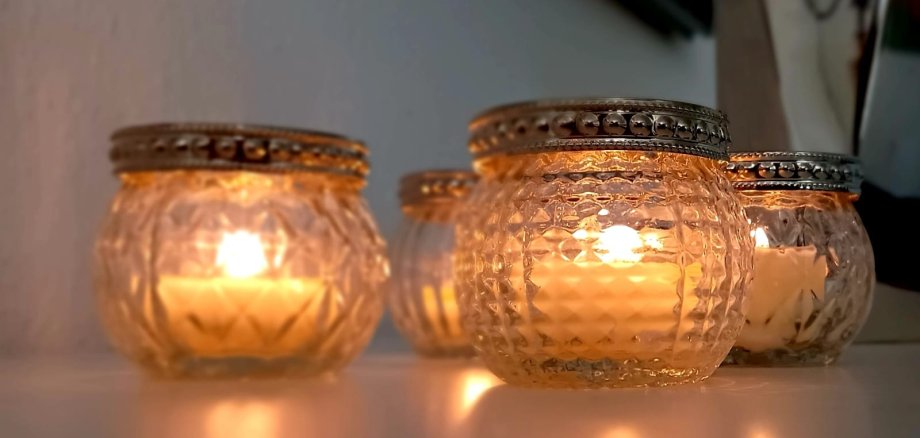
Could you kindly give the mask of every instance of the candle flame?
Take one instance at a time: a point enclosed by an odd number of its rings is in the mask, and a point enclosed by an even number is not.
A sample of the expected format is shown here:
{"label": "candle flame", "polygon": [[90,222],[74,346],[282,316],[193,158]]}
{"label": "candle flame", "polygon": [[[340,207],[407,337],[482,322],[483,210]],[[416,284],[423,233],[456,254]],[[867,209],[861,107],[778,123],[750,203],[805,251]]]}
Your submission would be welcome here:
{"label": "candle flame", "polygon": [[770,248],[769,241],[766,233],[762,227],[758,227],[751,233],[754,238],[755,242],[755,246],[761,248]]}
{"label": "candle flame", "polygon": [[226,276],[236,278],[242,278],[255,276],[265,271],[268,265],[263,246],[258,235],[245,231],[237,231],[229,233],[224,233],[218,248],[215,264],[221,268]]}
{"label": "candle flame", "polygon": [[[600,232],[594,245],[595,252],[602,261],[606,263],[624,262],[631,263],[639,262],[642,258],[642,252],[644,248],[659,249],[663,248],[662,242],[653,234],[640,235],[638,231],[626,225],[614,225],[604,229]],[[592,233],[584,229],[578,229],[573,233],[573,237],[578,240],[587,240]]]}

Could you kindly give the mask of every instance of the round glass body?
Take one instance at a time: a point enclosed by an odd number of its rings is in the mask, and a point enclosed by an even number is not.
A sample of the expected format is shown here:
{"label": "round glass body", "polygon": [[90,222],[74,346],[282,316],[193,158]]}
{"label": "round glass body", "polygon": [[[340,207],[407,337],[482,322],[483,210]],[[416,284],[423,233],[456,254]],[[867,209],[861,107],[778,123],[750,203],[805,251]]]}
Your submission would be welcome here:
{"label": "round glass body", "polygon": [[319,172],[276,173],[239,171],[174,170],[121,173],[122,186],[112,203],[97,240],[95,251],[96,295],[104,327],[119,351],[154,373],[167,376],[202,377],[318,374],[343,367],[362,350],[372,335],[382,311],[380,288],[388,275],[384,246],[358,188],[364,184],[355,178]]}
{"label": "round glass body", "polygon": [[469,206],[459,225],[456,271],[461,288],[461,311],[477,352],[494,374],[511,383],[528,386],[583,388],[590,387],[655,386],[698,381],[709,376],[724,359],[742,326],[742,292],[748,280],[753,245],[740,204],[718,161],[689,154],[647,151],[602,150],[598,151],[570,151],[484,156],[475,162],[482,178],[469,197]]}
{"label": "round glass body", "polygon": [[868,236],[852,203],[853,194],[844,192],[801,190],[747,190],[740,193],[753,227],[755,241],[754,276],[748,291],[745,325],[737,342],[726,360],[729,364],[760,365],[820,365],[833,363],[853,339],[864,323],[869,312],[874,284],[874,260]]}
{"label": "round glass body", "polygon": [[393,250],[393,276],[388,297],[389,306],[398,330],[407,338],[418,353],[427,356],[471,356],[473,352],[470,340],[463,330],[453,279],[453,260],[455,219],[463,200],[455,198],[440,199],[403,206],[404,220]]}

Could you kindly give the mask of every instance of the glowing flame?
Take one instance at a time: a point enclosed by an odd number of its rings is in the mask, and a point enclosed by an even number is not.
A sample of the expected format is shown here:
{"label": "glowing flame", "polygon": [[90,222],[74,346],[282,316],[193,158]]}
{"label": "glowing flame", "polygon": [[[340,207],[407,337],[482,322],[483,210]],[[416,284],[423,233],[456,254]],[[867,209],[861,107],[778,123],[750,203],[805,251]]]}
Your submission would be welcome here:
{"label": "glowing flame", "polygon": [[766,233],[762,227],[758,227],[751,233],[754,238],[755,242],[755,246],[761,248],[770,248],[769,240]]}
{"label": "glowing flame", "polygon": [[268,265],[263,246],[257,234],[244,231],[237,231],[224,234],[217,250],[216,265],[222,268],[225,275],[235,278],[252,277],[265,271]]}
{"label": "glowing flame", "polygon": [[661,248],[661,244],[657,237],[650,235],[640,236],[638,231],[630,227],[623,225],[615,225],[602,230],[595,246],[599,258],[605,263],[620,262],[630,262],[634,263],[640,261],[642,257],[641,251],[644,247]]}
{"label": "glowing flame", "polygon": [[573,233],[573,237],[578,240],[585,240],[595,235],[597,240],[594,244],[594,248],[597,255],[603,262],[608,263],[624,262],[631,263],[639,262],[642,258],[644,249],[648,248],[659,250],[663,248],[663,244],[656,235],[648,233],[641,235],[637,230],[625,225],[614,225],[604,229],[599,233],[591,233],[584,229],[578,229]]}

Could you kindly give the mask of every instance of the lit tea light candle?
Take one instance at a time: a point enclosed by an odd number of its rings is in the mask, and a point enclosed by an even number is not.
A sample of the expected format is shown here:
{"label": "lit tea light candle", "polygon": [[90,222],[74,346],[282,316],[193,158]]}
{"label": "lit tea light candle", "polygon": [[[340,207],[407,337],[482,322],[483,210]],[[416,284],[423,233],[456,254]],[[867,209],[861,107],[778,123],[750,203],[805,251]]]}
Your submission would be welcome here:
{"label": "lit tea light candle", "polygon": [[[626,359],[651,359],[661,354],[662,349],[672,345],[679,332],[689,332],[694,321],[686,317],[700,302],[693,290],[703,275],[700,263],[692,263],[683,269],[675,263],[642,261],[644,254],[662,249],[663,245],[658,235],[650,231],[642,233],[626,225],[614,225],[599,231],[580,228],[571,235],[583,245],[573,260],[555,260],[534,266],[531,279],[540,288],[532,302],[541,315],[534,318],[532,340],[537,342],[542,334],[551,336],[564,344],[560,351],[575,351],[588,360],[620,356]],[[608,323],[562,325],[567,318]],[[678,309],[674,308],[679,291],[677,283],[683,291],[684,304]],[[576,307],[565,297],[571,297],[575,303],[585,303]],[[682,342],[677,348],[690,346]]]}
{"label": "lit tea light candle", "polygon": [[471,192],[465,213],[458,223],[454,281],[460,292],[460,310],[476,351],[490,369],[507,382],[528,386],[578,388],[657,386],[696,382],[708,377],[727,354],[743,324],[742,299],[753,257],[753,243],[738,198],[721,169],[730,142],[726,117],[720,112],[696,105],[660,100],[604,98],[539,101],[501,106],[484,112],[471,121],[469,147],[480,181]]}
{"label": "lit tea light candle", "polygon": [[157,376],[192,378],[317,375],[339,370],[365,348],[382,314],[382,288],[390,275],[384,245],[360,192],[368,172],[367,149],[362,143],[338,135],[292,128],[216,123],[181,123],[132,126],[113,133],[110,157],[122,184],[101,227],[95,246],[94,275],[100,318],[116,349]]}
{"label": "lit tea light candle", "polygon": [[429,357],[469,356],[473,353],[470,341],[463,329],[452,275],[455,215],[461,211],[464,199],[477,177],[470,172],[459,170],[430,170],[406,175],[400,181],[400,195],[404,217],[402,228],[394,246],[393,278],[390,287],[388,301],[396,326],[418,353]]}
{"label": "lit tea light candle", "polygon": [[[274,278],[266,273],[269,266],[262,243],[258,235],[244,230],[224,233],[217,250],[215,265],[219,270],[219,277],[192,277],[164,276],[159,279],[158,287],[163,308],[168,317],[169,330],[177,343],[202,355],[215,356],[230,356],[251,355],[263,357],[283,356],[310,342],[317,342],[315,325],[335,318],[337,313],[335,304],[321,299],[335,294],[328,294],[322,280],[306,278]],[[301,314],[292,314],[291,308],[304,309]]]}
{"label": "lit tea light candle", "polygon": [[864,324],[872,301],[872,292],[875,281],[872,249],[866,232],[853,205],[859,194],[862,177],[858,159],[843,155],[809,152],[767,152],[735,152],[725,169],[739,193],[753,232],[755,247],[753,274],[746,301],[746,319],[739,338],[726,360],[726,364],[755,365],[826,365],[835,361]]}
{"label": "lit tea light candle", "polygon": [[762,227],[757,227],[753,233],[755,240],[754,275],[746,300],[746,323],[736,344],[753,352],[759,352],[783,347],[790,343],[811,341],[816,335],[821,324],[809,324],[808,330],[800,331],[816,308],[822,307],[825,297],[825,279],[827,275],[827,265],[826,256],[817,254],[816,246],[771,248],[767,234]]}

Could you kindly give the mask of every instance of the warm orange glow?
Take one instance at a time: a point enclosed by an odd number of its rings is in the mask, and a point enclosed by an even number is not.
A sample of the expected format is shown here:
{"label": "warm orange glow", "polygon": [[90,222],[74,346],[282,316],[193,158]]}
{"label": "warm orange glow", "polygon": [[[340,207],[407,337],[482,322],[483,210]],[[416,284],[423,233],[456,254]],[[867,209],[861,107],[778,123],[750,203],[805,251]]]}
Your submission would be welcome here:
{"label": "warm orange glow", "polygon": [[242,278],[255,276],[265,271],[268,265],[263,246],[258,235],[245,231],[237,231],[224,234],[219,245],[215,264],[221,268],[226,276],[236,278]]}
{"label": "warm orange glow", "polygon": [[462,398],[461,413],[460,417],[464,417],[472,411],[478,401],[484,393],[493,387],[498,385],[502,382],[490,372],[484,369],[471,369],[464,371],[462,378]]}
{"label": "warm orange glow", "polygon": [[439,287],[423,284],[421,294],[425,317],[432,322],[431,331],[436,338],[447,344],[464,344],[468,342],[466,336],[461,327],[461,321],[456,294],[452,282],[448,280]]}
{"label": "warm orange glow", "polygon": [[755,425],[749,432],[749,438],[773,438],[776,436],[772,432],[765,428],[760,427]]}
{"label": "warm orange glow", "polygon": [[281,436],[279,421],[280,412],[277,406],[261,401],[234,401],[228,400],[215,404],[207,415],[207,426],[206,437],[222,437],[273,438]]}
{"label": "warm orange glow", "polygon": [[627,426],[619,426],[613,428],[603,435],[606,438],[638,438],[640,435],[635,429]]}

